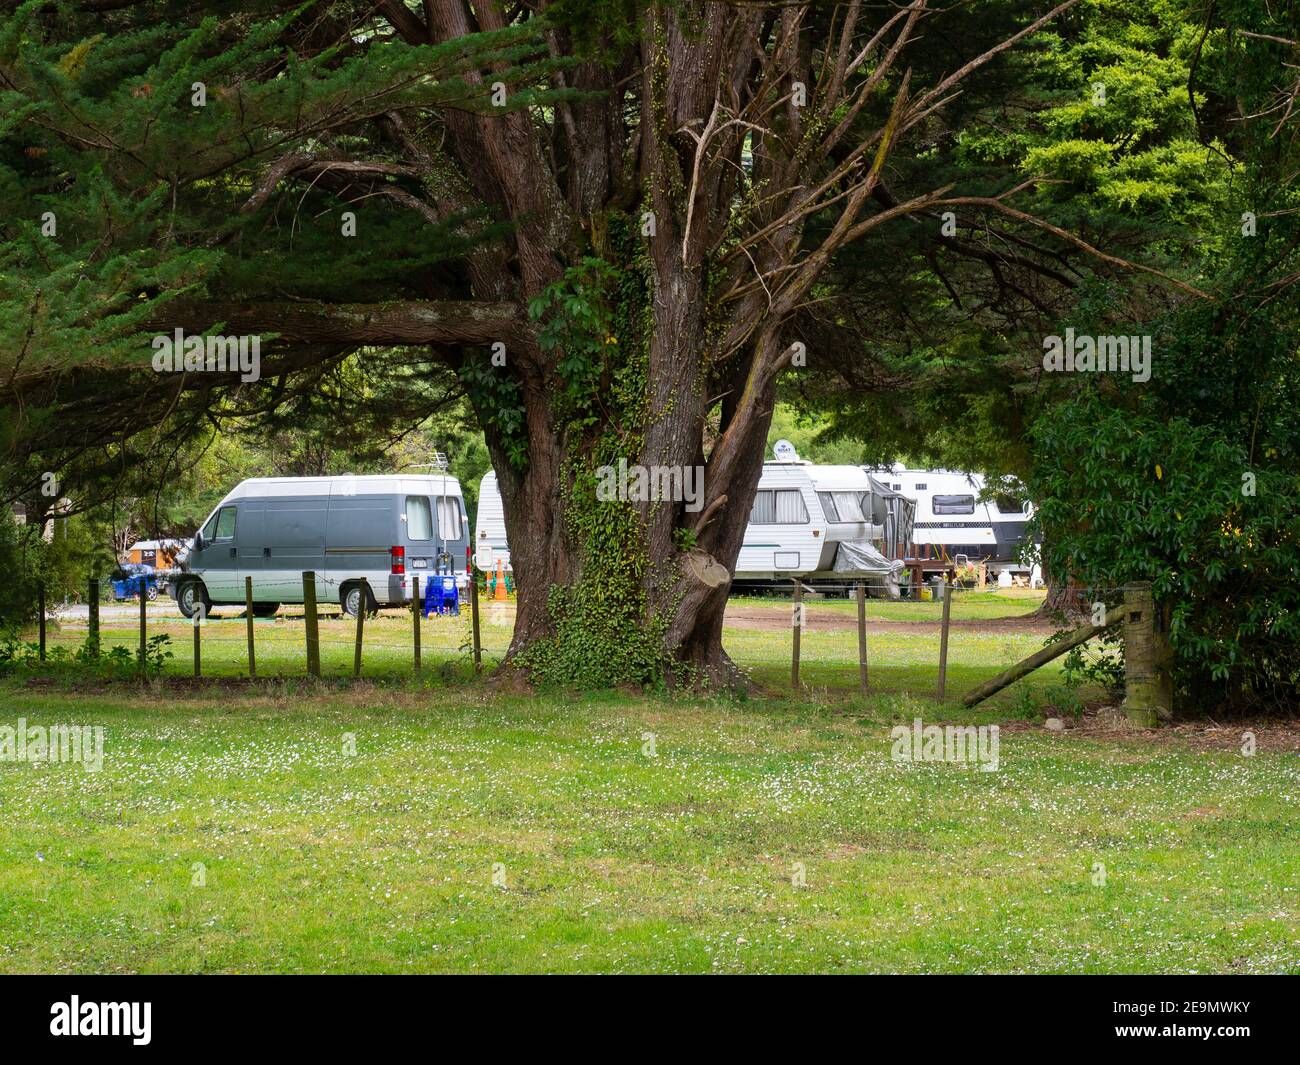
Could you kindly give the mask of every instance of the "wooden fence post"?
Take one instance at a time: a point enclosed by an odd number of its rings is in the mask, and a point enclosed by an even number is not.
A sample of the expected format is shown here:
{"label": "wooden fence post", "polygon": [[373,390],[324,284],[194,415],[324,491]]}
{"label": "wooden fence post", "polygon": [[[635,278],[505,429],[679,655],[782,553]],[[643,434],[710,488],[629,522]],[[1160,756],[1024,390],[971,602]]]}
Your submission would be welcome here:
{"label": "wooden fence post", "polygon": [[249,669],[249,677],[256,678],[255,651],[254,618],[252,576],[245,576],[246,623],[246,629]]}
{"label": "wooden fence post", "polygon": [[367,579],[363,577],[360,581],[358,605],[356,620],[354,662],[354,678],[359,678],[361,670],[364,620],[369,600]]}
{"label": "wooden fence post", "polygon": [[865,586],[863,582],[858,582],[856,592],[857,599],[859,663],[860,683],[861,693],[866,694],[868,690],[868,666],[866,632],[866,605]]}
{"label": "wooden fence post", "polygon": [[800,651],[801,630],[804,620],[804,610],[802,600],[802,585],[796,577],[794,584],[792,615],[793,638],[792,645],[792,689],[799,690]]}
{"label": "wooden fence post", "polygon": [[88,583],[88,647],[91,658],[99,658],[99,598],[100,594],[98,578],[90,577]]}
{"label": "wooden fence post", "polygon": [[1172,651],[1166,624],[1154,599],[1150,582],[1142,582],[1125,590],[1123,609],[1123,640],[1125,663],[1125,714],[1132,724],[1149,728],[1173,718]]}
{"label": "wooden fence post", "polygon": [[304,601],[307,665],[309,674],[320,678],[320,665],[318,623],[314,571],[306,571],[302,573]]}
{"label": "wooden fence post", "polygon": [[414,651],[414,672],[418,675],[421,671],[421,635],[422,605],[420,597],[420,580],[418,574],[412,574],[412,604]]}
{"label": "wooden fence post", "polygon": [[469,586],[472,629],[472,644],[474,668],[476,674],[481,671],[481,640],[477,583],[471,567],[466,568]]}
{"label": "wooden fence post", "polygon": [[938,701],[942,703],[945,697],[951,601],[952,597],[953,586],[946,575],[943,586],[944,592],[944,597],[942,613],[938,684]]}
{"label": "wooden fence post", "polygon": [[139,618],[139,645],[140,671],[142,675],[145,673],[146,665],[147,633],[147,597],[143,584],[142,577],[139,592],[140,609]]}
{"label": "wooden fence post", "polygon": [[206,613],[204,605],[201,600],[197,604],[192,618],[193,634],[193,668],[195,678],[199,678],[201,674],[201,629],[204,622]]}
{"label": "wooden fence post", "polygon": [[38,618],[39,640],[39,660],[43,662],[46,660],[46,597],[44,580],[39,580],[38,585]]}

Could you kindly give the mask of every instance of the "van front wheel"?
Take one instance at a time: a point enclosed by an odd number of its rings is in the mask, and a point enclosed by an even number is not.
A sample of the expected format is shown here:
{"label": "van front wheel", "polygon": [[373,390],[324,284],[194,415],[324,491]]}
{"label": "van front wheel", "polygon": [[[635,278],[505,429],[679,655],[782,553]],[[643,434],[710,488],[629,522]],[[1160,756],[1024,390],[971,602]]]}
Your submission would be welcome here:
{"label": "van front wheel", "polygon": [[210,603],[205,589],[200,581],[192,579],[183,582],[177,591],[176,600],[181,613],[187,618],[192,618],[201,605],[206,615],[210,610]]}
{"label": "van front wheel", "polygon": [[[340,599],[343,610],[347,616],[355,618],[361,609],[362,586],[358,584],[351,584],[342,589]],[[366,593],[366,604],[365,609],[368,614],[377,611],[377,605],[371,592],[367,588]]]}

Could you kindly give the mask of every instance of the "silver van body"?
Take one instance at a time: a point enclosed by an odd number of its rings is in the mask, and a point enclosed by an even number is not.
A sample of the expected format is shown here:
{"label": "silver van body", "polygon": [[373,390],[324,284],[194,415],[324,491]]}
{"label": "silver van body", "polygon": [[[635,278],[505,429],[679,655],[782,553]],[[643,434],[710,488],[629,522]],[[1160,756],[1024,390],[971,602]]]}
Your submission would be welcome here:
{"label": "silver van body", "polygon": [[345,596],[366,578],[373,607],[410,602],[412,576],[431,574],[447,563],[463,582],[469,531],[461,488],[456,477],[433,474],[248,479],[240,483],[214,509],[196,536],[183,573],[173,583],[173,594],[188,617],[198,599],[213,605],[245,603],[245,578],[251,577],[254,606],[303,602],[302,572],[314,571],[317,603],[339,602],[349,609],[360,601],[357,591],[350,605]]}

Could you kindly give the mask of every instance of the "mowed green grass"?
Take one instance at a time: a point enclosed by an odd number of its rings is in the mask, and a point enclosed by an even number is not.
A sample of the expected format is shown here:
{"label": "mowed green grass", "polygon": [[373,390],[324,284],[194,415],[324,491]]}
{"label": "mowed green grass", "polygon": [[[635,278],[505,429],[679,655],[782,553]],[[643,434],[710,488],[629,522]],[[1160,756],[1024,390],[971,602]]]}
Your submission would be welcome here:
{"label": "mowed green grass", "polygon": [[1181,741],[1100,741],[1033,730],[1003,732],[999,771],[891,761],[890,723],[945,713],[922,697],[705,701],[624,695],[501,697],[475,685],[428,682],[427,688],[274,682],[258,690],[73,692],[3,684],[4,722],[101,724],[107,731],[102,772],[74,765],[0,763],[0,972],[607,972],[1137,972],[1300,972],[1300,774],[1294,754],[1196,751]]}
{"label": "mowed green grass", "polygon": [[[936,704],[937,604],[870,603],[871,695],[857,694],[857,632],[816,626],[855,618],[854,603],[815,599],[802,638],[801,692],[790,692],[789,604],[747,599],[723,638],[730,653],[768,693],[754,699],[658,699],[625,694],[504,696],[471,679],[468,616],[423,622],[424,675],[411,678],[411,618],[393,611],[367,621],[362,683],[351,684],[354,621],[322,620],[323,684],[305,680],[304,619],[291,611],[255,625],[260,683],[231,688],[229,679],[247,672],[244,618],[230,610],[202,630],[205,688],[172,682],[192,671],[190,626],[155,608],[149,632],[169,632],[175,657],[152,686],[77,681],[53,666],[48,677],[0,682],[1,724],[92,724],[106,728],[105,767],[0,762],[0,971],[777,972],[815,971],[1300,972],[1300,860],[1296,755],[1197,751],[1180,739],[1100,741],[1033,728],[1003,731],[998,772],[890,760],[892,723],[1039,719],[1063,689],[1055,663],[970,713],[954,701],[964,690],[1041,646],[1044,634],[1001,624],[952,629],[947,705]],[[953,618],[994,619],[1035,609],[1038,599],[983,593],[954,602]],[[513,611],[486,604],[481,628],[489,668],[508,647]],[[105,619],[104,643],[136,646],[132,619]],[[75,647],[85,631],[67,623],[50,645]]]}

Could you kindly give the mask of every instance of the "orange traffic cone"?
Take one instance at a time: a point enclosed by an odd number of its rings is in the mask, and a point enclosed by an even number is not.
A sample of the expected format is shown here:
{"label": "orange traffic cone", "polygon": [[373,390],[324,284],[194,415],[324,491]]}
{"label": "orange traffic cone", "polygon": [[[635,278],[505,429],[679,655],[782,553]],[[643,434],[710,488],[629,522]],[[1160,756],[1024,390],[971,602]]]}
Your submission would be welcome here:
{"label": "orange traffic cone", "polygon": [[504,564],[502,560],[498,560],[497,571],[495,579],[494,600],[502,601],[507,599],[504,570]]}

